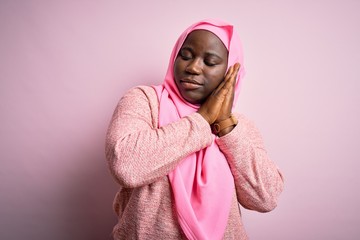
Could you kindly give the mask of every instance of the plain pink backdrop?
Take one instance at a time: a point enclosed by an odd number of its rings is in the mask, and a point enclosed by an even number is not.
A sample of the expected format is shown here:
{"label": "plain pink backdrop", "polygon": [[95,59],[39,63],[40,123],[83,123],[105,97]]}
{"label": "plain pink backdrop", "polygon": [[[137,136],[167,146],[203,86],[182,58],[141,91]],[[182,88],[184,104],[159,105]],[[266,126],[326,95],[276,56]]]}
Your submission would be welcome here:
{"label": "plain pink backdrop", "polygon": [[110,239],[111,230],[116,221],[111,204],[117,188],[108,171],[104,155],[104,141],[105,131],[116,103],[126,90],[135,85],[162,83],[171,49],[178,35],[191,23],[209,17],[223,18],[235,25],[243,41],[247,71],[237,109],[255,121],[263,135],[269,154],[285,175],[285,190],[280,199],[278,207],[271,213],[263,214],[242,209],[245,226],[251,239],[301,240],[306,239],[360,239],[360,233],[360,180],[358,172],[360,167],[360,93],[359,65],[360,61],[360,1],[287,1],[283,0],[253,1],[187,1],[40,1],[0,0],[0,7],[0,203],[0,239]]}

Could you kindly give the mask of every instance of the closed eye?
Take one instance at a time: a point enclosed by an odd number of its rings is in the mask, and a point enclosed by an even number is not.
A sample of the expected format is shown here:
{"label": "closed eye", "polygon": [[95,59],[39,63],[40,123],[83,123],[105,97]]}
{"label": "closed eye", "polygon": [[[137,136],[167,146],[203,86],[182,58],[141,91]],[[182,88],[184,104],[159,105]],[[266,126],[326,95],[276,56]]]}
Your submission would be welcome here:
{"label": "closed eye", "polygon": [[205,65],[209,66],[213,66],[217,65],[222,62],[222,59],[218,57],[213,55],[208,55],[210,56],[207,56],[204,60]]}
{"label": "closed eye", "polygon": [[189,56],[188,56],[180,54],[180,57],[184,60],[189,60],[193,57]]}
{"label": "closed eye", "polygon": [[193,55],[190,49],[186,48],[184,48],[179,51],[179,56],[184,60],[189,60],[193,58]]}
{"label": "closed eye", "polygon": [[206,61],[204,61],[205,65],[210,66],[210,67],[213,66],[217,65],[217,63],[210,62]]}

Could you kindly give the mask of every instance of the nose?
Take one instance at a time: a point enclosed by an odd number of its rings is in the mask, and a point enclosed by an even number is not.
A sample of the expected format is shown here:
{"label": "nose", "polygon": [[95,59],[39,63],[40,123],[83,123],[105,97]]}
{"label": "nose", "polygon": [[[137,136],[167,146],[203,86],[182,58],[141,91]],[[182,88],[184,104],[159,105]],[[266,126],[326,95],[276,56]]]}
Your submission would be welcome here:
{"label": "nose", "polygon": [[201,64],[201,60],[196,58],[193,61],[189,62],[189,63],[186,68],[185,71],[191,74],[199,75],[201,72],[202,68]]}

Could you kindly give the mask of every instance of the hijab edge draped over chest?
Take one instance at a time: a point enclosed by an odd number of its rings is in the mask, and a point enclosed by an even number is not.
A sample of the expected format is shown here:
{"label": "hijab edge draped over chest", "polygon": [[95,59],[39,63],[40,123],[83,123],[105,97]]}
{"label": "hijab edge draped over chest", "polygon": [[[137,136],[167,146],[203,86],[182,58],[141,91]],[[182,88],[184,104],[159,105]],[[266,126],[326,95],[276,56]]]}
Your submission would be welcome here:
{"label": "hijab edge draped over chest", "polygon": [[[209,146],[184,158],[181,162],[168,176],[175,201],[175,207],[180,226],[188,239],[222,239],[226,228],[230,210],[232,197],[234,193],[234,180],[226,159],[214,140]],[[215,34],[224,44],[228,51],[228,68],[238,62],[241,64],[235,87],[235,93],[233,109],[238,98],[240,90],[240,83],[245,73],[243,65],[243,53],[240,40],[232,25],[220,20],[209,19],[198,22],[187,28],[179,37],[172,51],[167,72],[163,84],[158,86],[153,86],[156,92],[159,100],[159,127],[166,125],[190,114],[197,111],[200,106],[191,104],[184,100],[178,90],[175,82],[173,73],[175,60],[181,47],[189,33],[197,29],[207,30]],[[214,134],[213,139],[217,137]]]}

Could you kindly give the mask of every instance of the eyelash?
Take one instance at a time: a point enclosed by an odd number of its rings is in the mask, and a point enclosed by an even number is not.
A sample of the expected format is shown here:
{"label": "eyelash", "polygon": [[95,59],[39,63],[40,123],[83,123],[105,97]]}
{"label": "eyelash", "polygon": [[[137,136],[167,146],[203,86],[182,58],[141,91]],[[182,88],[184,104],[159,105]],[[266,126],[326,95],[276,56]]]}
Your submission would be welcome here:
{"label": "eyelash", "polygon": [[210,67],[215,66],[217,64],[206,62],[205,60],[205,64]]}
{"label": "eyelash", "polygon": [[180,57],[184,60],[189,60],[193,57],[189,57],[182,55],[184,54],[180,54]]}
{"label": "eyelash", "polygon": [[[191,57],[186,56],[181,53],[179,54],[182,59],[186,61],[189,60],[190,60],[193,58]],[[204,61],[205,65],[211,67],[216,65],[218,64],[207,62],[208,61]]]}

